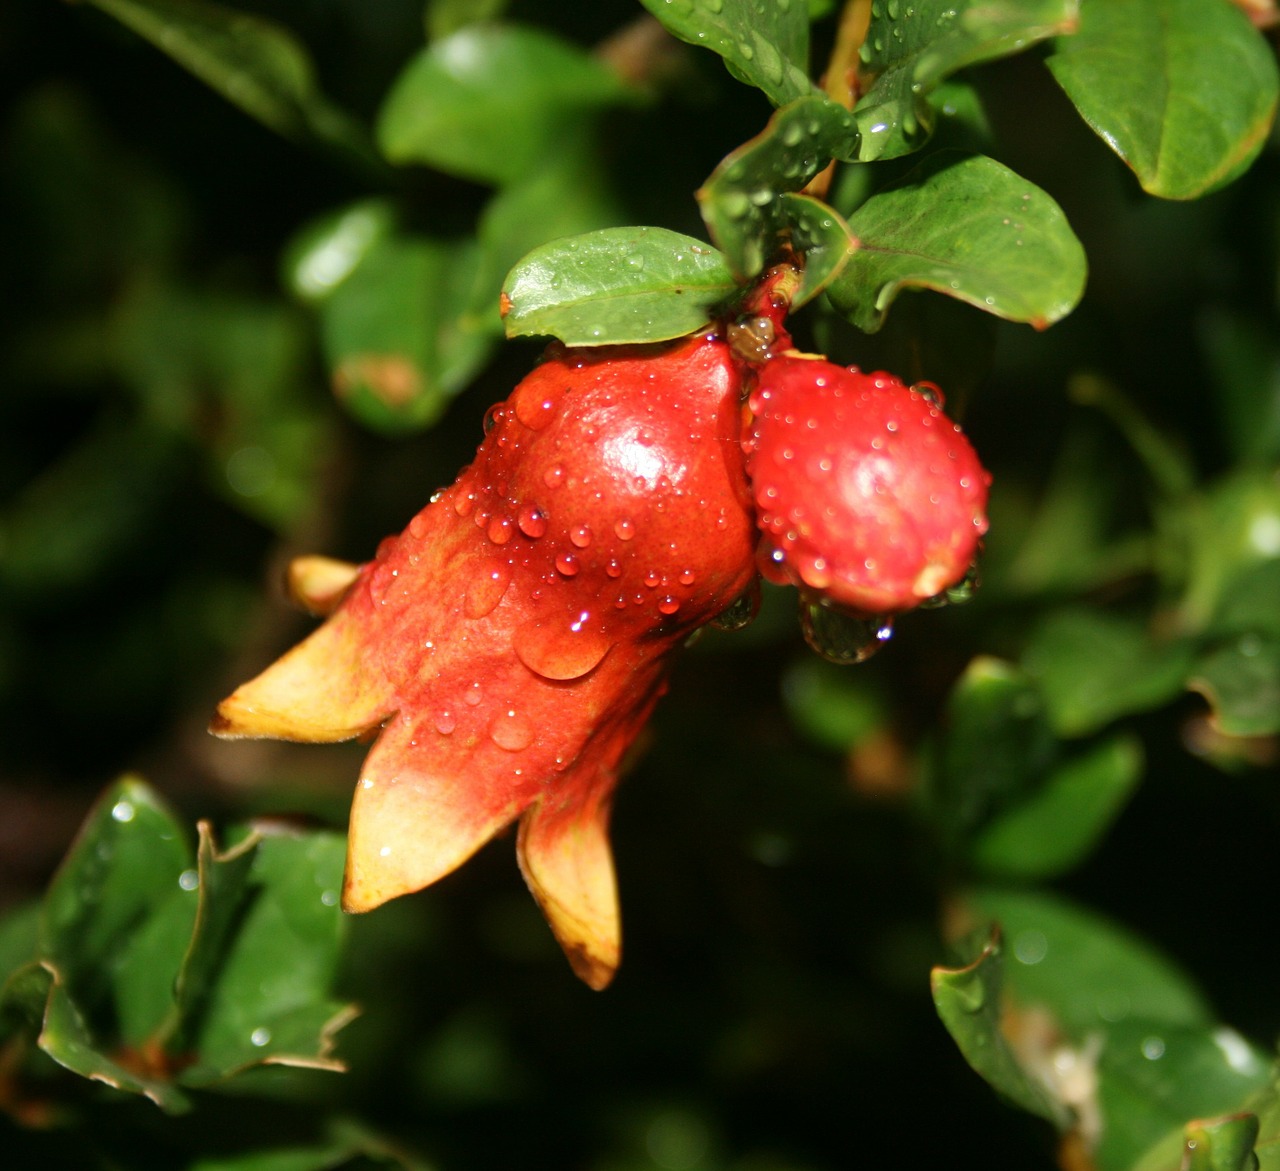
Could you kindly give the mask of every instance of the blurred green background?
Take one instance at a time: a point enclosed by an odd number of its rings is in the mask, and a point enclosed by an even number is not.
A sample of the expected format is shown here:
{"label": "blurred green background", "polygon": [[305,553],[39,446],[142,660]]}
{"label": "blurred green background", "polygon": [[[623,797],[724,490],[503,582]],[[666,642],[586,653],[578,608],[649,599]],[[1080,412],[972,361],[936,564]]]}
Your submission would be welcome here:
{"label": "blurred green background", "polygon": [[[709,632],[684,658],[614,814],[626,957],[614,987],[595,995],[575,982],[517,874],[508,837],[431,890],[349,923],[335,993],[364,1009],[338,1040],[349,1074],[268,1070],[172,1119],[141,1098],[50,1087],[57,1127],[0,1065],[0,1145],[13,1167],[228,1168],[263,1171],[364,1164],[471,1169],[814,1171],[873,1165],[1052,1167],[1058,1140],[1048,1124],[1003,1104],[966,1064],[930,1000],[929,966],[955,959],[949,944],[996,912],[1057,944],[1041,920],[1062,899],[1125,926],[1109,971],[1063,969],[1046,998],[1119,985],[1151,944],[1196,988],[1195,1027],[1225,1022],[1266,1051],[1280,1032],[1274,899],[1280,820],[1280,329],[1280,157],[1273,137],[1246,177],[1194,203],[1154,200],[1078,118],[1034,50],[965,75],[985,112],[984,150],[1057,198],[1089,255],[1089,289],[1077,312],[1042,334],[926,293],[905,295],[871,338],[820,311],[799,321],[803,347],[937,381],[996,479],[982,588],[971,604],[904,618],[888,650],[852,670],[824,665],[802,645],[791,595],[771,589],[758,622],[740,634]],[[523,2],[484,6],[643,69],[642,85],[571,109],[527,171],[498,180],[277,135],[96,8],[26,1],[0,11],[0,284],[0,905],[14,910],[40,894],[97,794],[125,769],[142,773],[187,822],[282,814],[340,830],[363,748],[217,743],[203,732],[215,702],[307,630],[278,586],[288,557],[310,551],[363,561],[471,456],[486,406],[505,396],[539,352],[532,342],[499,343],[495,282],[529,248],[559,234],[646,223],[703,234],[692,194],[725,154],[760,131],[771,110],[712,56],[655,37],[636,4]],[[367,125],[425,36],[417,0],[277,0],[235,7],[285,23],[312,52],[326,96]],[[1187,1067],[1162,1088],[1133,1078],[1100,1102],[1130,1146],[1104,1149],[1103,1168],[1134,1166],[1152,1134],[1244,1100],[1261,1075],[1220,1106],[1182,1105],[1177,1084],[1214,1084]],[[353,206],[376,245],[340,292],[308,294],[299,259]],[[348,363],[371,336],[388,353],[401,347],[423,377],[405,397],[392,373]],[[426,32],[442,39],[479,6],[429,5]],[[1089,775],[1056,804],[1035,804],[1068,764]],[[1093,920],[1061,931],[1064,948],[1087,956]],[[816,62],[834,37],[830,17],[814,26]],[[1065,1030],[1080,1052],[1099,1023]],[[1015,966],[1038,963],[1013,934]]]}

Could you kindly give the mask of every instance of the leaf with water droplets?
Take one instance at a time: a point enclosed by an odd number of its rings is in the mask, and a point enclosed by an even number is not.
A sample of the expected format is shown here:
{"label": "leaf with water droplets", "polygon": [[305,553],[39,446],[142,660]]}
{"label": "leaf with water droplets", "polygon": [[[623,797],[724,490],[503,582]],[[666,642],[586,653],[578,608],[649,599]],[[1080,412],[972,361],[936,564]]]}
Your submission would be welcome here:
{"label": "leaf with water droplets", "polygon": [[1212,706],[1214,724],[1225,734],[1231,736],[1270,736],[1280,732],[1280,636],[1249,632],[1221,645],[1206,653],[1194,667],[1188,686],[1204,695]]}
{"label": "leaf with water droplets", "polygon": [[406,67],[389,92],[378,115],[377,140],[389,159],[398,163],[421,163],[470,179],[499,184],[516,182],[534,170],[557,148],[558,139],[589,113],[635,100],[635,92],[601,61],[569,42],[538,29],[494,23],[470,25],[422,50]]}
{"label": "leaf with water droplets", "polygon": [[921,147],[932,132],[937,112],[927,97],[946,77],[965,67],[1019,52],[1038,41],[1071,31],[1077,19],[1078,0],[913,0],[909,3],[892,0],[873,5],[871,19],[860,54],[863,85],[873,79],[853,111],[862,135],[859,157],[862,161],[899,157]]}
{"label": "leaf with water droplets", "polygon": [[1232,181],[1249,166],[1264,144],[1275,114],[1280,83],[1273,51],[1238,6],[1223,0],[1111,0],[1083,5],[1078,32],[1056,42],[1048,66],[1083,118],[1134,172],[1146,192],[1171,199],[1192,199]]}
{"label": "leaf with water droplets", "polygon": [[806,304],[826,288],[839,275],[859,244],[844,219],[828,205],[810,196],[784,192],[780,197],[783,216],[790,225],[792,246],[803,256],[802,284],[790,303],[793,310]]}
{"label": "leaf with water droplets", "polygon": [[[253,1065],[269,1064],[340,1070],[341,1066],[331,1055],[333,1036],[354,1014],[351,1008],[329,999],[345,927],[339,904],[345,848],[344,836],[332,833],[301,833],[265,827],[243,839],[224,856],[217,857],[206,834],[201,851],[202,881],[211,884],[201,926],[209,936],[194,943],[178,992],[191,1016],[186,1032],[197,1060],[178,1079],[186,1086],[208,1085]],[[207,967],[213,951],[219,954],[215,973]]]}
{"label": "leaf with water droplets", "polygon": [[911,171],[900,182],[868,199],[850,218],[850,226],[861,245],[826,292],[837,309],[865,333],[879,329],[895,297],[904,288],[925,288],[954,297],[998,316],[1044,328],[1072,311],[1083,292],[1086,269],[1084,250],[1057,204],[1044,192],[990,158],[939,151]]}
{"label": "leaf with water droplets", "polygon": [[704,326],[737,287],[722,255],[708,244],[660,227],[611,228],[545,244],[531,252],[510,272],[503,290],[508,336],[553,335],[571,345],[629,344],[667,340],[691,333]]}
{"label": "leaf with water droplets", "polygon": [[1041,1082],[1023,1069],[1001,1027],[1003,964],[1000,934],[995,930],[973,963],[959,968],[935,967],[930,975],[935,1009],[971,1067],[1000,1093],[1024,1109],[1064,1127],[1071,1117],[1066,1105],[1049,1094]]}
{"label": "leaf with water droplets", "polygon": [[813,91],[807,73],[809,12],[805,0],[642,0],[645,6],[672,35],[687,43],[719,53],[732,76],[761,89],[776,107]]}
{"label": "leaf with water droplets", "polygon": [[[756,275],[785,240],[790,238],[798,205],[783,203],[781,193],[799,191],[833,158],[849,158],[856,149],[857,131],[849,112],[818,94],[798,99],[775,113],[761,133],[734,151],[721,162],[696,195],[713,241],[724,251],[733,270],[745,279]],[[824,230],[814,222],[819,238],[830,243],[842,227],[832,211],[832,227]]]}
{"label": "leaf with water droplets", "polygon": [[318,140],[377,166],[376,153],[363,128],[352,116],[330,103],[318,89],[312,59],[291,31],[275,22],[206,0],[89,0],[93,4],[145,38],[245,112],[288,138]]}

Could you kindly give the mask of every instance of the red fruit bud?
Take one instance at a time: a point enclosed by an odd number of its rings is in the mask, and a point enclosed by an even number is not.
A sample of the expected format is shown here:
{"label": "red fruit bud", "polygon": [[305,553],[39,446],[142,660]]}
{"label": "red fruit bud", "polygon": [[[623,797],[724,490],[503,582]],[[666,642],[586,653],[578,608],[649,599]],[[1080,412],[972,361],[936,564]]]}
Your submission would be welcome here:
{"label": "red fruit bud", "polygon": [[669,346],[562,353],[538,367],[486,419],[486,436],[472,464],[356,573],[309,561],[294,576],[294,592],[318,612],[331,609],[344,576],[353,583],[323,627],[220,705],[213,729],[219,735],[334,741],[380,729],[363,770],[352,812],[344,906],[359,912],[440,879],[517,817],[520,867],[578,974],[595,988],[608,983],[619,960],[619,929],[607,824],[618,768],[663,690],[671,659],[692,630],[726,609],[754,581],[752,516],[739,450],[740,375],[725,343],[705,336]]}
{"label": "red fruit bud", "polygon": [[762,532],[761,567],[772,580],[794,584],[828,604],[864,617],[908,610],[962,581],[988,525],[984,511],[990,478],[958,427],[942,413],[934,395],[911,389],[886,373],[865,374],[818,359],[783,356],[765,362],[749,400],[752,419],[743,445]]}

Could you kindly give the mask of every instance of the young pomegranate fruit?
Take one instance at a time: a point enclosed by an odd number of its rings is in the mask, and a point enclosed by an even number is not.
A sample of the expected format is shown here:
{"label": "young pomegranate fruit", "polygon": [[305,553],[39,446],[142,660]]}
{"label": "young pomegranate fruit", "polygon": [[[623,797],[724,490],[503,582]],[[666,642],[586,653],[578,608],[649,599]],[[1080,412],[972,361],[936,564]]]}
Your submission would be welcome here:
{"label": "young pomegranate fruit", "polygon": [[221,704],[211,730],[220,736],[336,741],[376,732],[352,808],[343,906],[361,912],[438,880],[518,817],[517,851],[522,871],[578,975],[594,988],[607,985],[619,961],[619,923],[607,824],[618,768],[662,692],[672,658],[691,632],[726,609],[754,582],[754,522],[740,454],[740,375],[724,341],[706,335],[665,346],[555,352],[486,418],[486,435],[471,465],[361,568],[306,558],[293,573],[294,590],[316,611],[333,611],[317,631]]}
{"label": "young pomegranate fruit", "polygon": [[798,585],[807,601],[860,619],[906,611],[958,584],[969,570],[987,527],[985,507],[990,478],[958,426],[943,414],[938,398],[884,373],[865,374],[815,357],[781,355],[762,364],[749,399],[750,417],[743,443],[762,536],[760,552],[761,570],[773,581]]}

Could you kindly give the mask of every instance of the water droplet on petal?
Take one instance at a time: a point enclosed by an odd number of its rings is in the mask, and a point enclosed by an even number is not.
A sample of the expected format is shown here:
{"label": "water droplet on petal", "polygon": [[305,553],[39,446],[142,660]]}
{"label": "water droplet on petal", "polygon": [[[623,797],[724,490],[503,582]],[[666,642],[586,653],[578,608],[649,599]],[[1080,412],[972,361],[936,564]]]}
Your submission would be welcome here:
{"label": "water droplet on petal", "polygon": [[570,540],[577,548],[586,548],[592,542],[592,533],[590,528],[585,525],[579,525],[571,529],[569,533]]}
{"label": "water droplet on petal", "polygon": [[486,531],[488,537],[494,544],[503,545],[509,541],[514,534],[516,526],[508,516],[494,516],[488,523]]}
{"label": "water droplet on petal", "polygon": [[496,716],[489,729],[492,740],[500,747],[507,751],[518,752],[527,748],[535,741],[535,731],[530,721],[514,709],[506,709]]}
{"label": "water droplet on petal", "polygon": [[626,541],[631,539],[635,536],[636,530],[635,524],[630,518],[624,517],[618,520],[614,526],[615,533],[620,540]]}
{"label": "water droplet on petal", "polygon": [[486,560],[478,567],[475,577],[469,582],[464,603],[464,612],[468,618],[477,619],[489,614],[500,602],[510,584],[511,572],[509,567],[504,561]]}
{"label": "water droplet on petal", "polygon": [[517,656],[528,668],[544,678],[555,680],[568,680],[582,677],[601,662],[612,645],[610,638],[593,624],[589,612],[581,612],[569,621],[548,622],[536,621],[528,623],[518,630],[513,642]]}
{"label": "water droplet on petal", "polygon": [[671,615],[677,612],[680,606],[680,601],[673,596],[667,595],[662,598],[658,604],[659,611],[665,615]]}
{"label": "water droplet on petal", "polygon": [[517,517],[517,526],[528,538],[537,539],[546,533],[547,523],[545,515],[537,508],[531,505],[526,505],[520,511]]}
{"label": "water droplet on petal", "polygon": [[743,629],[753,622],[759,611],[761,600],[761,593],[758,584],[754,583],[718,615],[712,619],[710,624],[720,630],[731,632]]}
{"label": "water droplet on petal", "polygon": [[578,573],[580,568],[579,559],[573,553],[562,552],[555,557],[555,565],[558,572],[565,577],[573,577]]}
{"label": "water droplet on petal", "polygon": [[552,488],[558,487],[563,482],[564,476],[564,468],[558,464],[546,469],[543,475],[543,480],[547,487]]}
{"label": "water droplet on petal", "polygon": [[437,732],[442,735],[449,735],[456,729],[456,719],[452,712],[448,709],[442,709],[435,715],[434,724]]}

